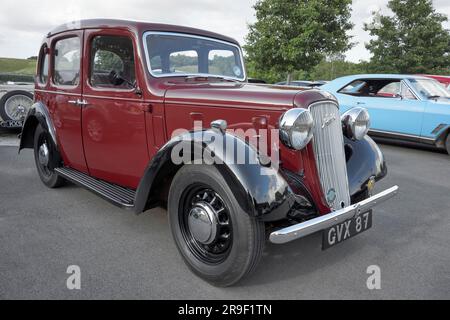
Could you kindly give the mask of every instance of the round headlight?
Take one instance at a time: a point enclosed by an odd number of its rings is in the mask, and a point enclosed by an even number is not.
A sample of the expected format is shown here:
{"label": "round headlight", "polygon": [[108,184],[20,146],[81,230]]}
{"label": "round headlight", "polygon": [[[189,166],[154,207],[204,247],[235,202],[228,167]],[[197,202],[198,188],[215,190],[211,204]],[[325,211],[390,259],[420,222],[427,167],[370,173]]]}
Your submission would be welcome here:
{"label": "round headlight", "polygon": [[287,146],[291,148],[296,150],[300,150],[304,148],[311,140],[313,135],[312,131],[313,127],[313,119],[309,111],[305,109],[296,108],[288,110],[281,118],[280,121],[280,140]]}
{"label": "round headlight", "polygon": [[370,117],[368,112],[366,109],[357,107],[358,108],[353,108],[344,113],[341,118],[342,120],[344,133],[349,139],[356,140],[361,140],[365,137],[370,127]]}

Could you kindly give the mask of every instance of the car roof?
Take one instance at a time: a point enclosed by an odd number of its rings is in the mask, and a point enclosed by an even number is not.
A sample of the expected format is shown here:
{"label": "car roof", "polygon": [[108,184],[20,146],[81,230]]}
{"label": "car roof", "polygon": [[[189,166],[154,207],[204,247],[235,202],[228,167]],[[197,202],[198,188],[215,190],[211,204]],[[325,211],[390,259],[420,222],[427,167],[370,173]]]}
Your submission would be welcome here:
{"label": "car roof", "polygon": [[357,74],[359,75],[354,75],[342,77],[341,79],[364,79],[362,78],[369,79],[402,79],[406,78],[411,79],[427,79],[427,78],[421,75],[401,74]]}
{"label": "car roof", "polygon": [[107,19],[87,19],[85,20],[73,21],[59,26],[55,28],[47,34],[47,38],[67,31],[87,29],[104,29],[106,28],[123,29],[129,30],[138,34],[148,31],[170,32],[192,34],[217,39],[239,45],[239,44],[235,39],[216,33],[204,30],[189,27],[167,24],[145,22],[129,20]]}

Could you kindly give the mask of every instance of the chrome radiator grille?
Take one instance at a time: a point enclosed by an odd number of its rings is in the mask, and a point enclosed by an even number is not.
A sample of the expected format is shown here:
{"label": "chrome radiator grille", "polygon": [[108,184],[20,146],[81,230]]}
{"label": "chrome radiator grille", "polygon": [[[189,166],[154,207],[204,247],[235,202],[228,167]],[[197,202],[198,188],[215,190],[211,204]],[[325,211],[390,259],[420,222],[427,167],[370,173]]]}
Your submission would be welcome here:
{"label": "chrome radiator grille", "polygon": [[340,209],[344,206],[350,205],[349,185],[348,181],[342,129],[339,112],[337,105],[330,102],[321,102],[310,105],[310,111],[314,120],[313,139],[313,143],[316,162],[323,192],[330,207],[336,210]]}

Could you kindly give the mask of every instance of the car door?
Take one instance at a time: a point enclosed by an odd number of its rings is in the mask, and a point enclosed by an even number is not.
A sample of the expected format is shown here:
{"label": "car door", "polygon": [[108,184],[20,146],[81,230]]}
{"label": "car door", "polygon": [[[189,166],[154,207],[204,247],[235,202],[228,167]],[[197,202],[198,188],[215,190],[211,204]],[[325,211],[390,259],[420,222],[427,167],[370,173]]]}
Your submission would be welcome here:
{"label": "car door", "polygon": [[[397,134],[418,137],[420,136],[423,118],[424,103],[416,97],[405,81],[399,81],[398,86],[400,91],[396,94],[391,93],[387,90],[380,89],[375,95],[358,97],[356,105],[368,109],[371,119],[371,131],[377,131],[393,135]],[[396,82],[391,82],[391,85]]]}
{"label": "car door", "polygon": [[50,92],[48,104],[53,120],[61,154],[65,164],[66,165],[83,172],[88,173],[82,142],[81,125],[81,109],[78,103],[82,98],[82,87],[81,78],[82,62],[81,55],[83,47],[83,31],[72,31],[64,34],[53,39],[51,45],[51,80],[49,86],[49,92]]}
{"label": "car door", "polygon": [[82,121],[83,141],[87,165],[92,176],[127,187],[136,188],[149,161],[145,123],[145,110],[142,95],[138,89],[138,83],[136,75],[136,65],[137,57],[135,39],[127,32],[118,30],[108,31],[90,30],[85,32],[85,60],[90,62],[84,68],[86,76],[84,83]]}

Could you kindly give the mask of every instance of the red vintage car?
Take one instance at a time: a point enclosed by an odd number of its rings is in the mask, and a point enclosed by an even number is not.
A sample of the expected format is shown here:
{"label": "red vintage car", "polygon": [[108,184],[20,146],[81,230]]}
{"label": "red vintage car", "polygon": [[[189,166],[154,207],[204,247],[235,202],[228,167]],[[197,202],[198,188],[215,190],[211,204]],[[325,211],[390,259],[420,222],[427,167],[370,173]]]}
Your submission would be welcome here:
{"label": "red vintage car", "polygon": [[236,40],[214,33],[180,26],[112,20],[88,20],[59,27],[47,34],[40,49],[35,88],[35,101],[24,123],[19,149],[33,148],[39,177],[47,187],[56,188],[69,181],[84,187],[115,204],[139,214],[157,206],[167,206],[170,226],[176,244],[187,265],[198,275],[214,285],[225,286],[234,284],[255,268],[262,255],[267,236],[272,243],[284,243],[323,230],[323,247],[328,248],[370,228],[372,224],[372,207],[396,194],[398,186],[372,196],[373,185],[386,174],[385,160],[378,147],[366,134],[370,123],[367,111],[361,108],[352,109],[340,118],[337,100],[333,96],[320,90],[303,90],[248,84],[241,49]]}

